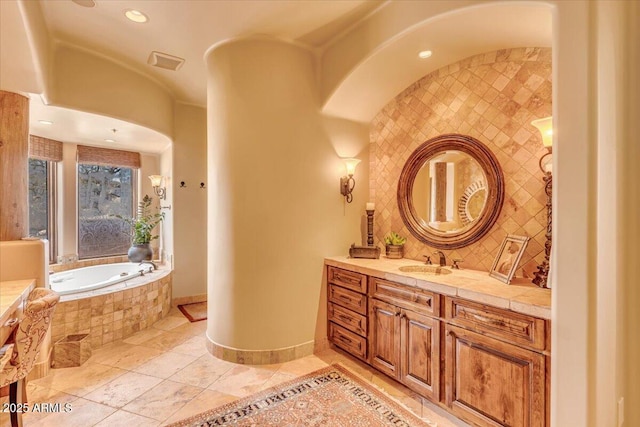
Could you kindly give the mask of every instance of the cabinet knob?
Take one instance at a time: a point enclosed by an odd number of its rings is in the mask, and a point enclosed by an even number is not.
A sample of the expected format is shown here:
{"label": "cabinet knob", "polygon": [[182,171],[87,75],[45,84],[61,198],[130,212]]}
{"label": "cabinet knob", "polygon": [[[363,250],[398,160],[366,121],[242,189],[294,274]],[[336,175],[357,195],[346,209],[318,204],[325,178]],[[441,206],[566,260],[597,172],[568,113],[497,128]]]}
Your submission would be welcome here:
{"label": "cabinet knob", "polygon": [[4,325],[6,327],[12,327],[16,324],[19,323],[19,319],[17,318],[13,318],[8,320],[7,320]]}

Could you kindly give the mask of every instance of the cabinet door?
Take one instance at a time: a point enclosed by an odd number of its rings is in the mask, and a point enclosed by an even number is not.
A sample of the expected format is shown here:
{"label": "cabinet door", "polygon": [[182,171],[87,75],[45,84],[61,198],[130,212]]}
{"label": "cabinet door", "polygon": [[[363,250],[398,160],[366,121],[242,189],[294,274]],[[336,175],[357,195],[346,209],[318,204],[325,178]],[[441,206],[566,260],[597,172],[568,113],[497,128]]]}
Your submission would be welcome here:
{"label": "cabinet door", "polygon": [[540,427],[545,425],[545,359],[543,355],[472,332],[450,325],[446,325],[446,355],[445,359],[446,379],[446,402],[453,414],[480,426]]}
{"label": "cabinet door", "polygon": [[370,304],[369,323],[370,332],[369,339],[369,347],[370,361],[371,365],[390,376],[398,378],[399,363],[400,359],[399,355],[400,343],[400,309],[390,304],[378,300],[372,299]]}
{"label": "cabinet door", "polygon": [[400,381],[407,386],[420,394],[437,402],[439,395],[439,386],[440,358],[439,321],[435,319],[410,311],[403,310],[400,317],[401,321],[401,364]]}

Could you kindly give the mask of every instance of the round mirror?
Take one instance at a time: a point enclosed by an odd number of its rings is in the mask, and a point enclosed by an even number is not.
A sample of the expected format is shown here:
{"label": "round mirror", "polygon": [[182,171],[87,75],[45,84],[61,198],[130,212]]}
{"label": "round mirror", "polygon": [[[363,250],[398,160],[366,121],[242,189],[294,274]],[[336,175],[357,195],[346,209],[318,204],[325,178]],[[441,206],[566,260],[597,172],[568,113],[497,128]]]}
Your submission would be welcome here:
{"label": "round mirror", "polygon": [[453,249],[466,246],[476,241],[486,234],[498,217],[504,200],[504,181],[502,171],[497,160],[491,151],[479,141],[469,136],[450,134],[439,136],[424,143],[414,151],[407,161],[401,174],[398,186],[398,204],[403,221],[413,235],[428,245],[442,249]]}

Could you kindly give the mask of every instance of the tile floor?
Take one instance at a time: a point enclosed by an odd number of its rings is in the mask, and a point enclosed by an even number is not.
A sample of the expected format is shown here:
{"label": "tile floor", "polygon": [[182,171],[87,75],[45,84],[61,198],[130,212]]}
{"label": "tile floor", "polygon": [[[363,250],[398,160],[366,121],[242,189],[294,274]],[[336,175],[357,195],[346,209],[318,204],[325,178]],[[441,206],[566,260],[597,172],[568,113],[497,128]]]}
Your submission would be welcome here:
{"label": "tile floor", "polygon": [[[25,427],[110,427],[129,426],[144,427],[161,426],[185,418],[313,371],[338,361],[383,390],[437,427],[457,427],[466,425],[399,384],[343,353],[331,350],[286,363],[259,366],[239,365],[216,359],[205,348],[206,321],[191,323],[176,309],[172,309],[168,317],[158,322],[151,328],[97,350],[83,366],[75,368],[53,369],[47,377],[30,382],[28,386],[29,403],[61,403],[60,408],[69,403],[70,412],[29,412],[23,418]],[[8,413],[0,413],[0,427],[10,426]]]}

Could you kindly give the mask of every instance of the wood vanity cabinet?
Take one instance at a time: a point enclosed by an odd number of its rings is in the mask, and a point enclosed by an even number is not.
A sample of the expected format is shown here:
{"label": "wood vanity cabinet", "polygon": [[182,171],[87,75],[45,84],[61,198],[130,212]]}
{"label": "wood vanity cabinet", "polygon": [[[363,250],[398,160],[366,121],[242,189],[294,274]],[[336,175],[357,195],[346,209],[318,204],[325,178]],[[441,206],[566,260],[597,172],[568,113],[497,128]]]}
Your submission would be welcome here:
{"label": "wood vanity cabinet", "polygon": [[545,425],[545,359],[544,355],[451,325],[445,324],[446,346],[445,364],[446,368],[446,404],[453,414],[481,426],[492,426],[529,427]]}
{"label": "wood vanity cabinet", "polygon": [[368,331],[367,312],[367,276],[357,273],[329,266],[327,270],[328,296],[327,316],[328,320],[328,338],[330,342],[362,360],[368,361],[368,352],[367,335]]}
{"label": "wood vanity cabinet", "polygon": [[549,405],[550,345],[548,320],[455,297],[445,296],[423,289],[328,266],[328,293],[329,341],[441,406],[460,418],[477,426],[541,427],[549,424]]}
{"label": "wood vanity cabinet", "polygon": [[402,285],[376,278],[371,278],[370,291],[369,320],[370,324],[369,339],[369,352],[371,365],[422,395],[437,401],[439,396],[440,350],[440,320],[427,316],[438,312],[437,303],[438,297],[430,292],[419,289],[412,290]]}
{"label": "wood vanity cabinet", "polygon": [[544,350],[547,343],[545,336],[546,322],[542,319],[456,298],[445,297],[445,327],[445,402],[453,414],[481,426],[540,427],[546,425],[547,398],[546,381],[546,356],[538,350]]}

